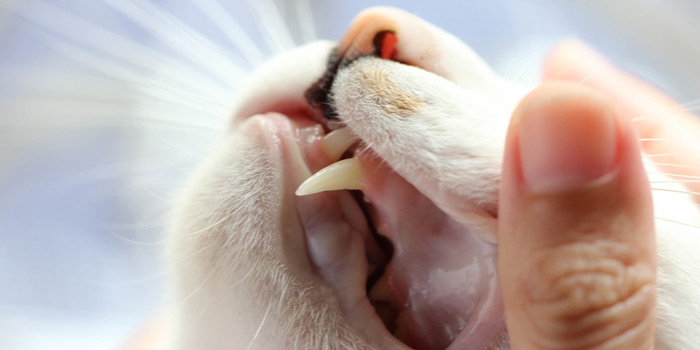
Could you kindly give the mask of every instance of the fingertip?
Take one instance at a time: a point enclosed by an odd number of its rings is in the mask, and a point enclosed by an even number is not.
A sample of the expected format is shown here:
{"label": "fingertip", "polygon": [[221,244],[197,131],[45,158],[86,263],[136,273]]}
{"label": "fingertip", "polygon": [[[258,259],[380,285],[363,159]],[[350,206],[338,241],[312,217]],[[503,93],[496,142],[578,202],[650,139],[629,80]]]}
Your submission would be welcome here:
{"label": "fingertip", "polygon": [[612,101],[596,90],[583,86],[567,83],[548,83],[539,87],[526,96],[515,110],[509,134],[509,141],[514,144],[508,149],[519,153],[509,160],[517,161],[504,171],[515,171],[519,180],[518,187],[525,187],[530,191],[559,191],[569,187],[576,187],[604,176],[614,169],[618,151],[618,137],[619,121],[616,117]]}
{"label": "fingertip", "polygon": [[617,104],[606,95],[592,88],[567,82],[545,83],[525,97],[515,110],[508,132],[502,172],[499,212],[507,214],[514,209],[520,210],[529,208],[518,208],[519,202],[530,197],[547,198],[566,197],[574,193],[581,193],[605,186],[623,201],[602,202],[596,210],[614,212],[609,206],[621,204],[637,207],[651,218],[652,204],[649,182],[642,160],[638,138],[630,121],[621,116]]}

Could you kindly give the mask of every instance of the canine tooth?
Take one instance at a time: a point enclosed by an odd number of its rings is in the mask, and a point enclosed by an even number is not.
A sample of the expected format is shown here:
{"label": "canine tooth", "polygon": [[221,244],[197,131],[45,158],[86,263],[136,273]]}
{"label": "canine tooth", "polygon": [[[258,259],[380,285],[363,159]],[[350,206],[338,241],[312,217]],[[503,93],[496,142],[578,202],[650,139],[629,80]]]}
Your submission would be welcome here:
{"label": "canine tooth", "polygon": [[380,278],[371,289],[368,296],[371,301],[378,302],[390,302],[392,299],[391,293],[387,279],[386,274],[383,274]]}
{"label": "canine tooth", "polygon": [[349,147],[357,141],[357,136],[353,134],[349,128],[345,127],[334,130],[326,135],[325,135],[322,141],[322,147],[331,160],[335,161],[339,160]]}
{"label": "canine tooth", "polygon": [[349,189],[362,189],[363,179],[363,171],[362,166],[357,158],[349,158],[334,163],[322,169],[310,177],[300,185],[296,191],[296,195],[301,196],[327,191]]}

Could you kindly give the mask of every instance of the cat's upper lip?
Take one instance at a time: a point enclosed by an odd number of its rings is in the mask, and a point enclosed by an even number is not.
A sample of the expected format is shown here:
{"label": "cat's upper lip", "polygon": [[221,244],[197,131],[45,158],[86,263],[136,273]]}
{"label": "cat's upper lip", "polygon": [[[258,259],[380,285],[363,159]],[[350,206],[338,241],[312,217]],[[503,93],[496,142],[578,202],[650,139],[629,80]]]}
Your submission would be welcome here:
{"label": "cat's upper lip", "polygon": [[234,103],[233,114],[233,128],[252,116],[270,112],[279,112],[295,119],[310,119],[317,120],[321,119],[320,112],[309,106],[303,93],[324,73],[328,56],[337,44],[329,41],[316,41],[286,53],[281,54],[263,65],[249,78],[249,82],[241,85],[244,87]]}

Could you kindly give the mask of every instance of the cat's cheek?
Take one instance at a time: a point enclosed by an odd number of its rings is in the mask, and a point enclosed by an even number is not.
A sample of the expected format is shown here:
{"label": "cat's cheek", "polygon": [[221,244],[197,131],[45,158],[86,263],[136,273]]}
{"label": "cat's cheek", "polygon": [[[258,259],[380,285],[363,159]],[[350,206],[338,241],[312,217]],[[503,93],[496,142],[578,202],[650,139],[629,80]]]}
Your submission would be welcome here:
{"label": "cat's cheek", "polygon": [[[294,196],[294,190],[310,173],[304,162],[304,154],[315,146],[298,140],[295,135],[302,126],[279,114],[272,113],[248,118],[225,138],[206,163],[185,194],[178,211],[169,249],[174,286],[173,309],[179,313],[173,316],[178,333],[171,336],[181,348],[218,348],[224,341],[233,348],[246,348],[251,342],[257,350],[287,348],[293,343],[309,349],[323,347],[319,341],[329,341],[341,347],[363,343],[352,328],[362,328],[372,309],[366,300],[360,309],[350,301],[361,299],[367,266],[364,251],[364,240],[356,225],[350,224],[348,234],[325,229],[343,224],[353,211],[339,204],[351,202],[348,193],[320,194],[324,200]],[[381,344],[386,334],[365,335],[370,340]],[[383,329],[375,315],[375,324],[371,329]],[[299,208],[306,201],[306,211]],[[355,217],[361,213],[355,208]]]}
{"label": "cat's cheek", "polygon": [[[186,348],[215,348],[218,335],[246,343],[263,320],[265,308],[280,290],[290,289],[283,270],[280,228],[283,216],[281,208],[280,158],[274,153],[275,143],[264,132],[264,121],[252,119],[224,139],[190,186],[176,215],[170,251],[175,287],[172,302],[178,305],[179,315],[175,315],[176,329],[191,329],[187,333],[175,335],[180,338],[176,343]],[[212,341],[209,347],[207,341]]]}

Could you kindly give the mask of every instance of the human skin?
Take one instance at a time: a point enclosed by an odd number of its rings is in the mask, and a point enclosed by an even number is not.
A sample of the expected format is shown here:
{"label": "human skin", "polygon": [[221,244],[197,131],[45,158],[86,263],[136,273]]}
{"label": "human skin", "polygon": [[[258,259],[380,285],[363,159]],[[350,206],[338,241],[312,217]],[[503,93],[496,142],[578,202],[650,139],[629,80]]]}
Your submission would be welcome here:
{"label": "human skin", "polygon": [[[655,251],[650,188],[637,148],[640,143],[645,153],[655,155],[654,162],[662,171],[682,181],[700,175],[700,159],[693,157],[700,148],[696,135],[700,134],[700,124],[695,116],[682,110],[675,101],[644,82],[616,68],[592,49],[577,41],[571,40],[559,44],[545,60],[543,72],[544,84],[523,99],[511,122],[504,160],[500,202],[499,235],[500,268],[509,333],[513,349],[574,348],[580,349],[609,348],[653,349],[655,304],[652,273],[657,267]],[[613,160],[605,150],[611,127],[615,130],[617,143]],[[690,192],[700,192],[699,182],[687,181],[683,183]],[[542,181],[551,185],[552,179],[559,180],[553,187],[541,186]],[[552,268],[551,261],[560,261],[559,268]],[[617,249],[608,249],[612,241]],[[572,178],[571,173],[585,175]],[[545,215],[549,220],[536,220]]]}
{"label": "human skin", "polygon": [[545,83],[526,96],[515,111],[509,128],[503,165],[499,210],[499,269],[504,300],[507,326],[513,349],[649,349],[653,348],[656,302],[656,254],[651,189],[641,158],[637,137],[629,121],[621,116],[608,96],[592,88],[569,83]]}

